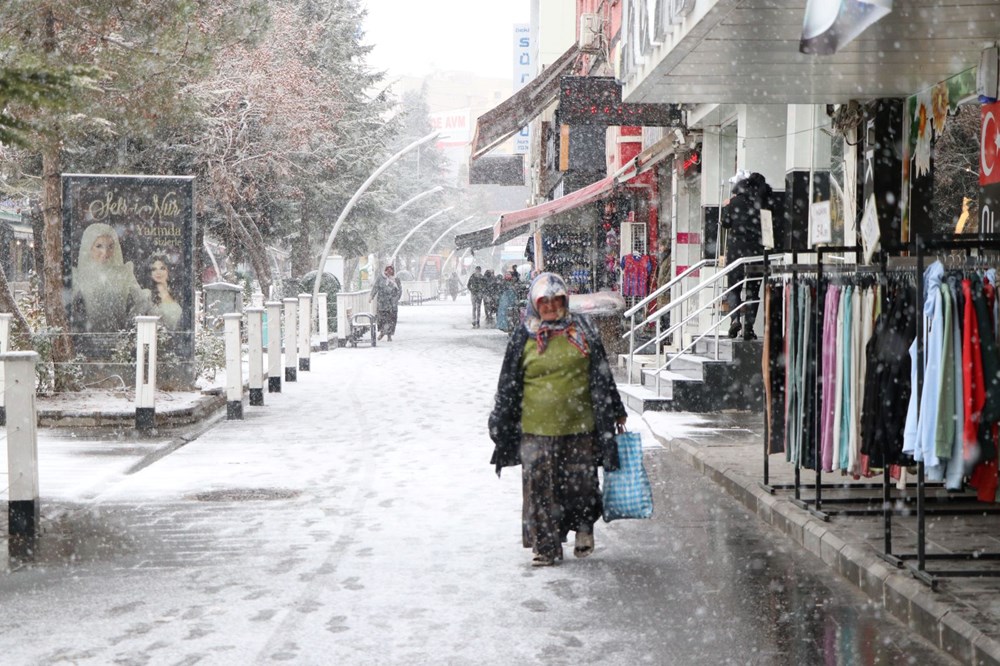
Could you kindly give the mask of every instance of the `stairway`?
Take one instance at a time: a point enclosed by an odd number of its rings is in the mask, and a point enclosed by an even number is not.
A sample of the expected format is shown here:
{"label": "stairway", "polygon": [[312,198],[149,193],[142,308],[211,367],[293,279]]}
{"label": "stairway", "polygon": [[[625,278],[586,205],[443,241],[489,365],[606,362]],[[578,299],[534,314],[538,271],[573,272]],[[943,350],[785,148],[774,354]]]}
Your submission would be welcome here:
{"label": "stairway", "polygon": [[671,411],[703,413],[730,410],[761,412],[763,407],[763,381],[761,369],[762,341],[732,340],[727,338],[718,340],[719,360],[715,360],[715,339],[707,339],[698,343],[693,354],[684,354],[660,373],[659,389],[656,384],[655,360],[652,355],[634,357],[632,373],[632,384],[628,383],[628,354],[620,354],[616,376],[619,392],[627,406],[636,411]]}

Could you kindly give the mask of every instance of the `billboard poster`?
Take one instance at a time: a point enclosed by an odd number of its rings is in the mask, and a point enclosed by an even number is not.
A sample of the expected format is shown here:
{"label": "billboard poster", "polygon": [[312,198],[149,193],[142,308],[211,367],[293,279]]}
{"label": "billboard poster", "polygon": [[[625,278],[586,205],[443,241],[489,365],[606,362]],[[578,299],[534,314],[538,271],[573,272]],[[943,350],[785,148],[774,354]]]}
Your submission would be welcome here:
{"label": "billboard poster", "polygon": [[158,384],[166,390],[186,388],[193,384],[194,334],[194,177],[65,174],[62,178],[63,262],[64,299],[75,355],[82,357],[84,374],[91,380],[118,375],[128,384],[135,353],[134,344],[135,316],[159,315]]}

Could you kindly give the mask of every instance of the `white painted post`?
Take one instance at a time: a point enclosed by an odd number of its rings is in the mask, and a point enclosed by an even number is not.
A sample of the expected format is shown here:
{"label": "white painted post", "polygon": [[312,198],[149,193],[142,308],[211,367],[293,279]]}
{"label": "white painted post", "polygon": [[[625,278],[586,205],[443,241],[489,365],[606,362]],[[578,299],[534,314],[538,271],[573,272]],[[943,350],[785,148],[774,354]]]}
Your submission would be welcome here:
{"label": "white painted post", "polygon": [[298,299],[290,297],[284,299],[284,324],[285,378],[285,382],[297,382],[297,368],[298,364],[297,351],[297,313]]}
{"label": "white painted post", "polygon": [[327,300],[328,296],[326,292],[320,292],[317,298],[317,320],[320,339],[319,346],[320,350],[325,351],[329,350],[329,343],[328,314],[327,312],[328,304]]}
{"label": "white painted post", "polygon": [[27,539],[33,539],[37,534],[39,523],[39,494],[35,392],[37,352],[7,352],[0,355],[0,364],[5,365],[5,401],[9,415],[7,427],[8,490],[8,532],[11,537]]}
{"label": "white painted post", "polygon": [[157,324],[160,316],[135,316],[137,328],[136,341],[135,429],[144,432],[155,430],[155,402],[156,380],[157,350]]}
{"label": "white painted post", "polygon": [[268,332],[268,392],[281,393],[281,324],[282,302],[278,301],[268,301],[266,305]]}
{"label": "white painted post", "polygon": [[299,304],[298,308],[299,334],[298,340],[299,350],[299,370],[306,371],[310,371],[311,339],[312,328],[311,323],[312,318],[311,299],[311,294],[305,293],[298,294]]}
{"label": "white painted post", "polygon": [[199,334],[203,325],[203,292],[199,290],[194,293],[195,300],[194,301],[194,331],[196,336]]}
{"label": "white painted post", "polygon": [[[13,314],[9,313],[0,313],[0,354],[7,353],[10,349],[10,334]],[[6,411],[4,393],[4,365],[0,362],[0,426],[6,425]]]}
{"label": "white painted post", "polygon": [[249,365],[249,406],[264,406],[263,380],[264,375],[263,368],[263,321],[264,307],[252,307],[246,309],[247,318]]}
{"label": "white painted post", "polygon": [[243,416],[242,391],[243,387],[242,374],[242,358],[240,332],[242,313],[227,313],[222,315],[224,323],[224,331],[226,367],[227,420],[241,420]]}

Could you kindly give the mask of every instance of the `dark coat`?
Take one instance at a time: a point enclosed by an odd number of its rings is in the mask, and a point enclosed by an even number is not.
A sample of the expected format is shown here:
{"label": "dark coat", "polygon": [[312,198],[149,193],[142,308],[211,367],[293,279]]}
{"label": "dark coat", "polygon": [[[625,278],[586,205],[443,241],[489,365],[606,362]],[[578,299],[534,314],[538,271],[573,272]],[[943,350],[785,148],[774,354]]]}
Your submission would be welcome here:
{"label": "dark coat", "polygon": [[482,297],[485,285],[485,277],[479,273],[473,273],[469,278],[467,282],[467,287],[473,297]]}
{"label": "dark coat", "polygon": [[735,185],[729,202],[723,209],[721,217],[722,227],[728,230],[726,245],[726,261],[730,262],[742,257],[761,255],[763,251],[760,212],[761,208],[770,208],[772,195],[772,190],[761,174],[754,172],[747,178],[740,181]]}
{"label": "dark coat", "polygon": [[[525,327],[521,325],[516,327],[509,341],[502,364],[494,406],[488,421],[490,436],[496,446],[490,463],[495,465],[498,477],[502,468],[521,464],[519,452],[521,437],[521,414],[523,394],[523,372],[521,361],[524,348],[529,336]],[[589,381],[595,424],[595,436],[599,443],[600,457],[597,463],[610,472],[619,469],[618,447],[615,438],[617,421],[627,415],[609,366],[603,345],[596,330],[585,317],[574,315],[589,345],[590,361]]]}

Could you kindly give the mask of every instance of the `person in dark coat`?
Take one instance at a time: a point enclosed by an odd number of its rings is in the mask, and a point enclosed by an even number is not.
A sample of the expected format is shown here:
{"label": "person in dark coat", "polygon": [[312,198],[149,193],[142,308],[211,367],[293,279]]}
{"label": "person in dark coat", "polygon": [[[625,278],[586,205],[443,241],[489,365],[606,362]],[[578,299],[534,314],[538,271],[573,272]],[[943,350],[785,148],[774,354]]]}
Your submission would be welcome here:
{"label": "person in dark coat", "polygon": [[369,302],[376,300],[376,325],[379,340],[386,336],[388,341],[392,341],[392,337],[395,331],[398,315],[398,306],[401,296],[401,282],[395,275],[393,266],[386,266],[383,274],[378,277],[370,292]]}
{"label": "person in dark coat", "polygon": [[472,328],[480,328],[481,307],[483,302],[485,282],[485,278],[482,274],[481,266],[476,266],[473,273],[469,278],[467,282],[467,287],[470,293],[472,304]]}
{"label": "person in dark coat", "polygon": [[486,270],[484,274],[483,297],[483,308],[487,325],[495,323],[502,286],[502,279],[491,270]]}
{"label": "person in dark coat", "polygon": [[490,435],[495,447],[491,461],[499,475],[503,467],[522,465],[522,544],[534,552],[532,566],[549,566],[562,557],[562,544],[570,531],[576,531],[574,555],[584,558],[594,551],[593,525],[603,512],[597,472],[598,465],[612,472],[620,467],[615,433],[624,431],[627,414],[616,387],[599,334],[585,317],[568,313],[568,289],[560,276],[543,272],[531,282],[528,299],[528,317],[511,335],[502,364],[494,406],[488,421]]}
{"label": "person in dark coat", "polygon": [[[721,218],[722,227],[727,230],[727,236],[725,257],[727,265],[743,257],[758,256],[763,253],[760,210],[764,208],[769,208],[772,192],[761,173],[740,172],[735,176],[732,195],[723,208]],[[741,266],[729,273],[727,286],[734,289],[726,294],[732,321],[728,333],[730,338],[736,338],[742,327],[744,340],[756,339],[754,327],[759,305],[760,279],[746,283],[748,306],[738,309],[742,301],[743,285],[738,286],[747,276],[746,266]]]}

